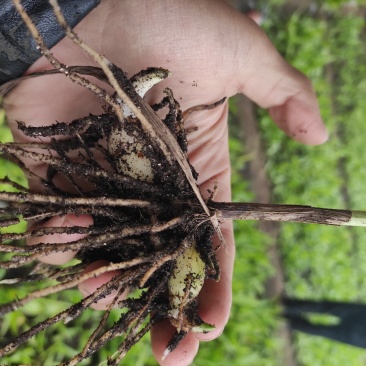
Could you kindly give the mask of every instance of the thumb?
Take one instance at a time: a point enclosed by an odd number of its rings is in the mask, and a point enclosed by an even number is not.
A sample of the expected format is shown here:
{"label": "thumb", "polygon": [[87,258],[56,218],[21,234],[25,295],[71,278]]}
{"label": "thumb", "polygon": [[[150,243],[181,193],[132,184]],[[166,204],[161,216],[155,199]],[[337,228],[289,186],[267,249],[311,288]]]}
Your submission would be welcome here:
{"label": "thumb", "polygon": [[[317,99],[310,80],[301,73],[286,62],[280,55],[262,30],[253,22],[252,26],[253,38],[249,53],[245,57],[241,71],[240,80],[244,81],[239,88],[240,91],[262,107],[268,109],[271,116],[275,122],[287,135],[300,142],[311,145],[316,145],[324,143],[328,139],[328,134],[325,126],[321,118]],[[248,45],[243,45],[243,48],[248,49]]]}

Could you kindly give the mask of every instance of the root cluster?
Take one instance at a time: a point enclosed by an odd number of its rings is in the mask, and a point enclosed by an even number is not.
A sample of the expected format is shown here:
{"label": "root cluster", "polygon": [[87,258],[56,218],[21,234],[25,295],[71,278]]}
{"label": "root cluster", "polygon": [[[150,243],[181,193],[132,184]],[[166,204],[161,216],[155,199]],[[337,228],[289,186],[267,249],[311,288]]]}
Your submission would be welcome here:
{"label": "root cluster", "polygon": [[[123,336],[119,349],[109,360],[109,364],[118,364],[129,349],[157,322],[168,317],[177,330],[168,345],[165,356],[174,349],[189,331],[200,331],[211,328],[199,318],[197,297],[205,278],[219,279],[219,268],[212,245],[212,235],[219,230],[216,218],[207,207],[196,185],[197,174],[188,162],[186,132],[184,128],[183,114],[170,89],[164,90],[166,96],[157,105],[149,106],[141,98],[149,88],[170,74],[166,69],[148,68],[129,79],[122,70],[88,49],[68,27],[55,6],[55,12],[69,37],[96,59],[101,67],[65,67],[50,54],[29,18],[16,0],[19,11],[32,32],[41,49],[57,70],[40,74],[60,72],[97,94],[102,101],[104,112],[100,115],[91,115],[69,122],[59,122],[47,127],[33,127],[20,120],[17,127],[28,137],[37,138],[40,142],[0,144],[0,154],[20,166],[32,182],[43,187],[43,192],[35,192],[5,178],[1,182],[16,187],[17,193],[0,192],[0,200],[6,203],[0,210],[0,227],[7,227],[22,221],[39,223],[23,233],[1,234],[0,252],[7,253],[7,259],[0,262],[1,269],[22,269],[23,276],[17,277],[6,276],[1,282],[2,287],[18,283],[53,283],[12,302],[0,305],[0,314],[4,315],[35,299],[72,288],[86,280],[107,272],[118,270],[118,274],[91,294],[62,312],[34,326],[0,350],[0,357],[12,351],[38,333],[58,322],[70,322],[99,300],[114,293],[114,299],[82,350],[64,365],[73,365],[90,356],[112,338]],[[53,217],[69,214],[79,215],[86,214],[93,216],[94,224],[88,227],[42,227],[41,223]],[[67,243],[43,243],[25,245],[27,239],[46,235],[84,233],[85,238]],[[37,262],[42,256],[74,250],[78,259],[65,266],[46,265]],[[85,74],[94,76],[114,87],[116,91],[112,96],[85,78]],[[110,312],[115,306],[126,310],[116,323],[108,328],[106,324]],[[47,165],[47,174],[41,177],[28,168],[27,161]],[[97,260],[104,260],[107,264],[93,271],[85,271],[85,267]],[[127,288],[130,292],[139,289],[140,296],[129,297],[121,296]],[[184,115],[196,110],[213,108],[224,101],[212,105],[195,107]],[[164,112],[165,118],[159,119],[156,111]]]}
{"label": "root cluster", "polygon": [[[10,259],[0,263],[1,268],[16,268],[36,262],[42,256],[70,250],[77,251],[77,263],[61,268],[56,266],[36,265],[24,278],[6,279],[2,283],[29,282],[55,279],[57,284],[31,293],[26,297],[0,307],[0,313],[4,314],[17,308],[34,299],[71,288],[86,280],[102,273],[119,269],[120,273],[92,294],[63,312],[35,326],[0,351],[0,356],[11,351],[37,333],[59,321],[70,321],[95,302],[113,293],[116,299],[109,306],[129,309],[111,329],[105,329],[106,318],[110,309],[90,338],[87,345],[69,364],[80,361],[99,349],[109,340],[120,335],[124,337],[115,360],[116,364],[130,347],[134,344],[161,318],[170,318],[172,309],[168,284],[176,267],[176,261],[188,248],[194,248],[205,265],[204,277],[219,278],[219,269],[210,243],[214,229],[180,167],[177,162],[169,163],[154,139],[146,133],[136,117],[130,115],[121,120],[106,106],[106,113],[96,116],[92,115],[67,123],[59,122],[47,127],[31,127],[20,121],[17,126],[26,136],[51,139],[49,143],[13,143],[0,145],[0,152],[9,159],[18,163],[32,180],[44,186],[45,194],[35,193],[4,178],[3,183],[11,184],[18,189],[18,193],[0,192],[0,199],[7,202],[7,206],[1,209],[0,227],[5,227],[23,220],[41,222],[57,215],[76,214],[91,214],[95,225],[88,227],[68,227],[36,228],[21,234],[2,234],[0,251],[13,254]],[[168,108],[163,122],[178,143],[183,153],[187,154],[187,142],[180,109],[171,92],[167,90],[167,97],[159,104],[152,106],[154,110]],[[182,297],[179,313],[179,328],[167,348],[172,351],[187,332],[203,323],[197,313],[197,302],[195,298],[185,302]],[[24,239],[57,233],[62,234],[82,233],[87,234],[85,238],[65,244],[53,243],[30,245],[24,245]],[[47,179],[42,178],[29,171],[24,163],[24,158],[48,165]],[[142,176],[135,163],[128,159],[134,153],[137,159],[144,159],[149,162],[150,177]],[[120,300],[120,294],[126,289],[143,289],[141,297]],[[84,272],[85,267],[94,261],[104,259],[110,264],[91,272]],[[155,73],[157,69],[150,69],[143,73]],[[113,153],[110,148],[111,140],[115,146]],[[191,291],[187,282],[185,292]],[[73,187],[66,191],[62,187]],[[192,167],[192,175],[197,176]]]}

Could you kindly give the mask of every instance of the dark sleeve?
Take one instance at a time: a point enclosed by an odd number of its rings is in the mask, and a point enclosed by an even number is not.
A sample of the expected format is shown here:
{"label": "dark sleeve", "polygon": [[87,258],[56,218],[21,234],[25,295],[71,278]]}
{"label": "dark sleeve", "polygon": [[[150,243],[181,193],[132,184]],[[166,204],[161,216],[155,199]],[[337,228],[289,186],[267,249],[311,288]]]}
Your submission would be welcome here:
{"label": "dark sleeve", "polygon": [[[12,0],[0,0],[0,85],[23,74],[41,55],[39,50],[37,50],[36,44],[22,19],[13,5]],[[43,38],[48,48],[50,48],[59,42],[65,35],[63,29],[58,24],[48,0],[23,0],[22,5],[35,23]],[[68,24],[72,27],[76,25],[93,9],[100,3],[100,0],[58,0],[59,4]]]}

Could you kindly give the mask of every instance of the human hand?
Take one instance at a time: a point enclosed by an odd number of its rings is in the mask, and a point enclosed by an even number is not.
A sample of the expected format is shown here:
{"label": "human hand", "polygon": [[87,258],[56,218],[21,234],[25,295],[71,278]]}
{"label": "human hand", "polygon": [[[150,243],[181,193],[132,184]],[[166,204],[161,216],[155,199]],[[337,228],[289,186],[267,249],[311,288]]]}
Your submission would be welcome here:
{"label": "human hand", "polygon": [[[112,1],[104,0],[101,5],[88,15],[75,29],[81,39],[131,75],[149,66],[163,67],[172,71],[173,76],[155,87],[146,97],[150,104],[159,101],[162,96],[161,90],[168,86],[172,89],[183,110],[195,105],[212,103],[226,96],[243,93],[262,107],[267,109],[277,124],[290,136],[303,143],[318,144],[326,140],[327,134],[321,120],[315,95],[308,79],[285,62],[259,27],[251,20],[220,1],[210,0],[165,1],[161,0]],[[15,121],[20,120],[32,125],[48,125],[58,121],[70,121],[88,114],[101,112],[98,99],[88,91],[70,82],[62,75],[27,80],[20,84],[4,101],[7,116],[16,141],[29,140],[17,130]],[[215,338],[222,332],[228,318],[231,304],[231,278],[234,256],[234,244],[231,225],[227,223],[222,226],[228,249],[217,252],[222,272],[220,282],[207,281],[200,295],[200,314],[207,323],[214,324],[217,329],[207,334],[189,334],[174,352],[161,362],[161,358],[172,332],[168,321],[157,325],[152,331],[152,345],[156,360],[165,365],[186,365],[192,361],[198,349],[199,339],[204,340]],[[213,181],[218,181],[219,190],[216,199],[220,201],[230,201],[230,172],[227,131],[227,103],[212,110],[192,114],[186,122],[186,127],[197,127],[198,131],[188,134],[190,162],[199,173],[199,183],[202,193],[213,186]],[[94,65],[90,57],[73,45],[70,40],[64,39],[51,50],[66,65]],[[67,216],[63,225],[89,226],[93,218],[85,216]],[[90,280],[80,286],[84,294],[91,291],[115,274],[111,273],[103,278]],[[43,58],[30,67],[29,72],[39,71],[50,68],[48,61]],[[73,253],[65,253],[56,257],[43,259],[48,262],[59,263],[69,260]],[[36,173],[44,177],[46,173],[44,165],[28,166]],[[58,241],[71,241],[77,238],[63,235]],[[94,307],[103,308],[107,304],[100,302]],[[60,226],[54,219],[46,224]],[[42,242],[47,242],[47,238],[37,238]]]}

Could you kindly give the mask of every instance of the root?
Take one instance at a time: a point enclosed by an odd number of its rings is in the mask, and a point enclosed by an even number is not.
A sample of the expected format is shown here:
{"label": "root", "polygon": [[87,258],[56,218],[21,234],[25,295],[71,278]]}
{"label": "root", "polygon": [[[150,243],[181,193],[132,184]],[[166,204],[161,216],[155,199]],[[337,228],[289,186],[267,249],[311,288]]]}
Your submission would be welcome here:
{"label": "root", "polygon": [[[170,353],[178,344],[184,334],[202,323],[197,314],[196,298],[205,278],[219,278],[219,268],[211,242],[215,230],[224,244],[217,216],[210,211],[197,186],[197,174],[188,161],[186,132],[183,120],[193,111],[211,109],[224,102],[195,107],[183,113],[171,90],[166,87],[164,100],[151,107],[141,98],[152,85],[170,75],[169,71],[157,68],[149,68],[129,78],[122,70],[86,45],[67,24],[55,0],[50,0],[58,22],[75,45],[82,49],[96,61],[99,67],[77,66],[68,67],[54,57],[46,47],[38,30],[18,0],[14,0],[14,5],[24,20],[42,53],[56,69],[21,78],[62,73],[68,78],[91,91],[100,98],[104,112],[100,115],[91,115],[68,122],[57,122],[47,126],[30,126],[24,121],[18,122],[18,128],[25,135],[39,141],[33,142],[0,144],[0,153],[20,166],[29,178],[44,188],[42,193],[36,192],[4,178],[0,182],[16,189],[16,193],[0,192],[0,200],[6,203],[0,210],[0,227],[4,228],[21,222],[40,221],[56,216],[89,214],[93,216],[93,224],[89,227],[37,227],[22,233],[11,232],[1,235],[0,253],[6,253],[0,263],[1,268],[26,272],[23,276],[7,277],[0,281],[0,285],[24,284],[24,286],[38,284],[43,287],[9,303],[0,305],[0,315],[11,312],[34,300],[67,291],[85,281],[118,270],[118,275],[76,304],[32,327],[0,350],[0,357],[12,351],[38,333],[61,321],[67,323],[80,316],[86,309],[107,296],[114,294],[113,299],[83,348],[63,365],[74,365],[98,351],[107,341],[120,336],[122,340],[117,352],[107,361],[112,365],[118,365],[128,350],[161,319],[168,318],[177,326],[178,334],[168,346]],[[65,267],[36,264],[41,257],[68,251],[78,252],[74,262]],[[24,245],[27,239],[36,237],[38,241],[55,234],[59,235],[82,234],[86,237],[66,243],[43,243]],[[114,306],[127,310],[117,322],[108,329],[107,321]],[[29,160],[35,164],[47,165],[45,176],[36,175],[24,162]],[[84,75],[94,76],[114,89],[113,95],[87,79]],[[120,300],[121,295],[127,289],[138,289],[142,295]],[[108,264],[88,272],[84,269],[96,260],[105,260]],[[190,273],[185,270],[184,260],[196,259]],[[166,116],[161,119],[154,111],[166,108]],[[18,81],[13,81],[8,85],[0,88],[0,92],[13,87]]]}

